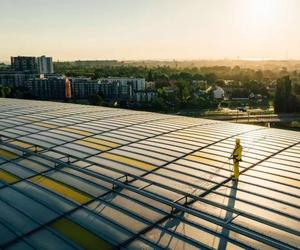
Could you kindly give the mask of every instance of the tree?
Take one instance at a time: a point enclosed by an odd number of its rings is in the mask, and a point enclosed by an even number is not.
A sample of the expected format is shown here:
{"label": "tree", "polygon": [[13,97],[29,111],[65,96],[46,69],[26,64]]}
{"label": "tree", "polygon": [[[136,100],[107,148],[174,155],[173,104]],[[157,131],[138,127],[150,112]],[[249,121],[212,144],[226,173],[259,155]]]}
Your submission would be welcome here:
{"label": "tree", "polygon": [[288,107],[288,102],[289,104],[292,100],[291,89],[292,91],[291,82],[289,76],[285,76],[277,80],[276,92],[275,93],[274,106],[275,112],[278,113],[289,112]]}
{"label": "tree", "polygon": [[99,105],[103,104],[103,100],[101,96],[97,94],[95,94],[89,97],[89,102],[91,105],[95,105],[99,106]]}
{"label": "tree", "polygon": [[296,95],[300,95],[300,84],[296,84],[293,86],[294,92]]}
{"label": "tree", "polygon": [[169,85],[169,78],[167,74],[163,73],[156,73],[154,77],[155,83],[158,89],[159,88],[168,87]]}
{"label": "tree", "polygon": [[148,81],[152,82],[154,80],[152,72],[152,70],[149,70],[147,78],[147,82]]}
{"label": "tree", "polygon": [[194,74],[193,77],[194,80],[203,80],[203,76],[202,75],[197,73],[198,74]]}
{"label": "tree", "polygon": [[0,97],[8,97],[11,92],[11,88],[7,86],[4,86],[0,85]]}
{"label": "tree", "polygon": [[206,79],[209,84],[211,84],[215,83],[215,82],[217,79],[217,77],[215,73],[209,73],[204,75],[204,79]]}
{"label": "tree", "polygon": [[225,81],[222,79],[218,79],[215,83],[217,86],[224,87],[225,85]]}
{"label": "tree", "polygon": [[193,75],[191,73],[187,72],[180,72],[179,75],[179,79],[182,80],[187,80],[188,81],[193,79]]}
{"label": "tree", "polygon": [[259,70],[255,72],[255,77],[257,81],[261,81],[263,78],[263,74],[261,70]]}

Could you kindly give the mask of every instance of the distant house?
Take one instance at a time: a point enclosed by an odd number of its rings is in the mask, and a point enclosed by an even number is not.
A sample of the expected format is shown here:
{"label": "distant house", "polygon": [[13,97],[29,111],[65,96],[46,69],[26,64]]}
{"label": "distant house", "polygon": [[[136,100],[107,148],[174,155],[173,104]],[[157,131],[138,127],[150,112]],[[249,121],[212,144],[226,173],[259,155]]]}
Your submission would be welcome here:
{"label": "distant house", "polygon": [[163,87],[163,91],[164,89],[165,93],[170,94],[176,93],[176,89],[172,87]]}
{"label": "distant house", "polygon": [[148,90],[155,90],[155,82],[151,81],[146,81],[145,84],[145,89]]}
{"label": "distant house", "polygon": [[247,97],[235,97],[230,99],[233,101],[247,101],[250,99]]}
{"label": "distant house", "polygon": [[262,99],[262,95],[260,94],[254,94],[252,91],[249,96],[249,99],[252,100],[261,100]]}
{"label": "distant house", "polygon": [[250,101],[251,100],[255,99],[255,95],[252,91],[249,96]]}
{"label": "distant house", "polygon": [[256,94],[255,97],[255,99],[261,100],[263,98],[261,94]]}
{"label": "distant house", "polygon": [[210,86],[206,91],[206,93],[211,94],[212,94],[213,98],[217,100],[223,100],[225,95],[225,91],[223,90],[224,89],[218,86],[214,85],[212,86]]}

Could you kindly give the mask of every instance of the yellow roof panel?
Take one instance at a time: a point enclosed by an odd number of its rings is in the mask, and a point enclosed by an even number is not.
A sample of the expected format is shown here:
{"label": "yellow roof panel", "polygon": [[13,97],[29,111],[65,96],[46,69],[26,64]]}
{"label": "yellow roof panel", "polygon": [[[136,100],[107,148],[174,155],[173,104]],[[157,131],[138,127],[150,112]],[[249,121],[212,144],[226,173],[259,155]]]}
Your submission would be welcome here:
{"label": "yellow roof panel", "polygon": [[108,159],[122,163],[135,167],[150,171],[156,168],[156,166],[141,161],[126,157],[106,152],[99,155],[100,157]]}
{"label": "yellow roof panel", "polygon": [[89,137],[90,138],[86,138],[83,140],[88,141],[94,143],[103,145],[113,148],[120,146],[120,144],[119,144],[105,140],[95,138]]}
{"label": "yellow roof panel", "polygon": [[31,179],[33,182],[47,188],[60,194],[70,199],[82,204],[87,202],[93,198],[89,195],[72,187],[65,185],[64,184],[60,182],[44,176],[39,175],[32,178]]}
{"label": "yellow roof panel", "polygon": [[37,122],[33,124],[36,125],[37,125],[48,128],[57,128],[57,126],[55,126],[55,125],[44,122]]}
{"label": "yellow roof panel", "polygon": [[98,237],[94,234],[86,229],[75,223],[65,218],[62,218],[55,221],[55,222],[51,224],[52,228],[53,228],[65,236],[73,241],[84,249],[96,249],[107,250],[112,249],[112,247],[109,243]]}
{"label": "yellow roof panel", "polygon": [[69,132],[82,135],[85,136],[89,136],[93,135],[92,133],[85,131],[71,128],[67,128],[68,127],[64,128],[57,128],[60,130]]}
{"label": "yellow roof panel", "polygon": [[19,156],[18,155],[9,151],[2,149],[0,149],[0,157],[5,158],[3,159],[10,160],[15,159]]}
{"label": "yellow roof panel", "polygon": [[79,141],[81,140],[77,141],[74,143],[86,146],[91,148],[100,150],[101,151],[105,151],[111,149],[110,147],[105,146],[89,142],[85,141]]}
{"label": "yellow roof panel", "polygon": [[19,180],[20,179],[16,176],[2,169],[0,169],[0,180],[6,183],[10,184],[15,182]]}

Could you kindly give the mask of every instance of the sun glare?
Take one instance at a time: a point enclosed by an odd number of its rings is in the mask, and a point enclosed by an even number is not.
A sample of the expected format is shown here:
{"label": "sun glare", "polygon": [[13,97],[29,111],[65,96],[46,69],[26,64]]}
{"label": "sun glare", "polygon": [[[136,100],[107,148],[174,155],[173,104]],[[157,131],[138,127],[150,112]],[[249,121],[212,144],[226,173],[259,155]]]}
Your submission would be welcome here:
{"label": "sun glare", "polygon": [[248,28],[260,29],[269,27],[271,25],[276,25],[280,12],[280,8],[282,1],[283,0],[243,0],[245,1],[240,1],[241,5],[239,11],[239,13],[243,16],[240,16],[240,23],[247,27]]}

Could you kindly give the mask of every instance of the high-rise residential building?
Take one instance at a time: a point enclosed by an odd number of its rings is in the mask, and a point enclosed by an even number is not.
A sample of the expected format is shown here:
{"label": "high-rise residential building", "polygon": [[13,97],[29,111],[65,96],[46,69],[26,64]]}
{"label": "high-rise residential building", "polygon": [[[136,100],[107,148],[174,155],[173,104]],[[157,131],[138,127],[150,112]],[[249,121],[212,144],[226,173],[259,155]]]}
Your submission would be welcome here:
{"label": "high-rise residential building", "polygon": [[47,57],[43,55],[44,56],[38,57],[36,58],[38,73],[41,74],[52,74],[54,73],[53,66],[52,57]]}
{"label": "high-rise residential building", "polygon": [[16,71],[28,72],[32,72],[36,73],[37,71],[37,66],[36,59],[35,57],[25,56],[19,56],[15,57],[11,57],[11,68]]}
{"label": "high-rise residential building", "polygon": [[35,97],[39,99],[50,100],[61,100],[65,99],[66,95],[66,89],[65,85],[66,81],[66,78],[61,76],[49,76],[51,77],[43,78],[37,78],[31,79],[27,81],[27,85],[29,89],[31,94]]}
{"label": "high-rise residential building", "polygon": [[96,94],[98,94],[100,90],[100,85],[97,80],[91,80],[90,78],[78,77],[73,77],[69,78],[70,82],[71,82],[72,96],[73,97],[77,99],[83,99],[88,98],[93,95]]}
{"label": "high-rise residential building", "polygon": [[27,81],[30,79],[34,78],[36,75],[35,73],[29,72],[25,72],[8,70],[6,71],[1,71],[0,74],[0,85],[4,85],[12,87],[26,87],[27,85]]}
{"label": "high-rise residential building", "polygon": [[136,92],[140,91],[145,90],[145,79],[141,78],[130,78],[120,77],[122,78],[116,77],[111,77],[107,78],[100,78],[98,81],[100,85],[100,91],[106,99],[127,100],[134,100],[135,98]]}

